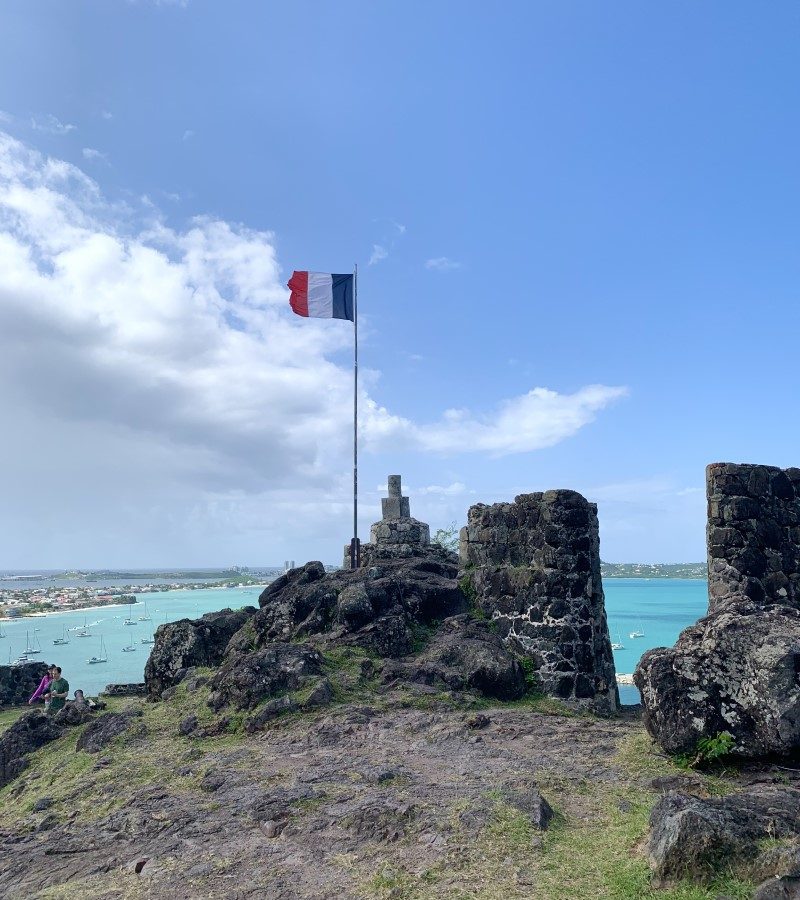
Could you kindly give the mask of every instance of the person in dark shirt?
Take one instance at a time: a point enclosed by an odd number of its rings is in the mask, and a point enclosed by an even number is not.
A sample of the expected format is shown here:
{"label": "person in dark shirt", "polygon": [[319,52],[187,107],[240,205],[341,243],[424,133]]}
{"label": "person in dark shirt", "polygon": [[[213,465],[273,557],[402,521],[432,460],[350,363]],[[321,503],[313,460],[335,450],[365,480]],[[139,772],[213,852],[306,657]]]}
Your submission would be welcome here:
{"label": "person in dark shirt", "polygon": [[50,701],[48,712],[52,714],[63,708],[69,693],[69,684],[67,680],[63,678],[61,667],[55,667],[55,679],[49,684],[48,694]]}

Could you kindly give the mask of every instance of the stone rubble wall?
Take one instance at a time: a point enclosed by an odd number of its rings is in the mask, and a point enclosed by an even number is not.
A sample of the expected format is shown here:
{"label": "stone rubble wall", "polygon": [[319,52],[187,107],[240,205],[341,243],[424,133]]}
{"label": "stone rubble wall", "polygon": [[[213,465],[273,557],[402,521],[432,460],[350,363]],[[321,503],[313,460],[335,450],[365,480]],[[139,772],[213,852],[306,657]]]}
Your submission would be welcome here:
{"label": "stone rubble wall", "polygon": [[800,469],[747,464],[715,463],[706,468],[708,511],[707,529],[709,613],[719,611],[733,602],[745,600],[764,605],[781,604],[800,609]]}
{"label": "stone rubble wall", "polygon": [[430,532],[429,525],[416,519],[410,517],[379,521],[373,524],[370,530],[370,542],[376,545],[399,547],[406,545],[425,546],[430,545]]}
{"label": "stone rubble wall", "polygon": [[[371,526],[370,543],[362,544],[360,552],[361,567],[371,566],[376,561],[390,559],[404,559],[428,555],[431,549],[429,525],[412,517],[378,521]],[[343,568],[350,569],[350,544],[344,546],[343,561]]]}
{"label": "stone rubble wall", "polygon": [[567,701],[574,701],[605,715],[617,710],[619,702],[600,571],[599,532],[596,506],[572,490],[553,490],[517,496],[513,503],[479,504],[469,509],[467,526],[461,529],[459,554],[462,571],[462,587],[472,595],[479,609],[498,624],[505,639],[532,659],[537,679],[543,692]]}
{"label": "stone rubble wall", "polygon": [[43,662],[30,662],[24,665],[14,666],[0,665],[0,707],[25,704],[35,691],[41,680],[47,672],[47,664]]}

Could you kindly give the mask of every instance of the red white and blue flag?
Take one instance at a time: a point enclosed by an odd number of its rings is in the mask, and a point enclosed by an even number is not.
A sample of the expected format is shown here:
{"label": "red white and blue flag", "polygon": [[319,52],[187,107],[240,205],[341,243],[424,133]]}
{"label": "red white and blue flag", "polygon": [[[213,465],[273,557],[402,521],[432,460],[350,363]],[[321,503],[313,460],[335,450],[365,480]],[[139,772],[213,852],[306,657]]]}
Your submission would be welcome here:
{"label": "red white and blue flag", "polygon": [[288,285],[291,291],[290,302],[291,308],[296,314],[305,317],[346,319],[354,322],[354,274],[337,274],[302,271],[294,271]]}

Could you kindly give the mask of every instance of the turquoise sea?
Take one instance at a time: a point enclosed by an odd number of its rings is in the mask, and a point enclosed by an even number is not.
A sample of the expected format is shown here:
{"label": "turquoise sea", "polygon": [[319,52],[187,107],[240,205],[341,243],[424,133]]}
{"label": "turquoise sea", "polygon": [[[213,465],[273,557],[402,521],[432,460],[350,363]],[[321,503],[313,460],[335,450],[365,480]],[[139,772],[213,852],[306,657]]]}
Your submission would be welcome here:
{"label": "turquoise sea", "polygon": [[[110,606],[87,611],[61,613],[1,622],[3,637],[0,641],[0,660],[16,659],[26,648],[26,637],[40,647],[42,652],[30,658],[61,665],[72,689],[81,688],[89,695],[96,695],[107,683],[141,682],[150,646],[141,643],[141,638],[150,636],[159,624],[181,618],[191,618],[226,607],[257,606],[261,587],[173,591],[138,595],[140,602],[131,607],[132,627],[123,624],[128,617],[128,606]],[[705,615],[707,604],[707,586],[704,580],[684,579],[605,579],[604,584],[607,612],[612,639],[623,644],[625,649],[614,651],[617,673],[632,673],[640,656],[649,648],[674,644],[681,630]],[[638,703],[638,693],[634,687],[620,685],[622,703]],[[87,658],[100,655],[102,636],[108,659],[106,663],[90,665]],[[85,622],[91,637],[80,638],[75,635]],[[66,633],[69,645],[55,646],[52,641]],[[145,599],[151,621],[138,621],[145,613]],[[631,631],[644,631],[644,637],[629,638]],[[133,644],[135,652],[123,652],[123,647]]]}
{"label": "turquoise sea", "polygon": [[[638,661],[645,651],[654,647],[673,645],[681,631],[704,616],[707,610],[707,581],[700,579],[614,579],[603,581],[607,614],[612,641],[622,643],[624,648],[614,651],[616,673],[633,673]],[[639,702],[639,694],[634,686],[619,685],[621,703],[630,704]],[[629,638],[632,631],[644,631],[644,637]]]}
{"label": "turquoise sea", "polygon": [[[110,683],[140,682],[151,646],[141,643],[141,639],[151,637],[156,627],[164,622],[184,618],[195,618],[207,612],[227,607],[258,606],[258,597],[264,587],[253,586],[244,588],[188,590],[146,593],[137,595],[139,602],[130,607],[131,618],[136,624],[128,627],[123,624],[128,617],[129,606],[109,606],[74,612],[53,613],[46,616],[3,621],[0,626],[5,637],[0,640],[0,659],[5,663],[18,657],[26,648],[26,638],[42,648],[40,653],[30,658],[60,665],[72,691],[77,688],[83,689],[87,695],[94,696]],[[105,647],[108,662],[89,665],[88,658],[101,655],[101,636]],[[53,640],[65,635],[70,644],[58,646],[53,644]],[[77,631],[82,629],[85,621],[90,637],[77,637]],[[135,646],[134,652],[123,652],[123,647]],[[140,621],[139,616],[150,615],[151,621]]]}

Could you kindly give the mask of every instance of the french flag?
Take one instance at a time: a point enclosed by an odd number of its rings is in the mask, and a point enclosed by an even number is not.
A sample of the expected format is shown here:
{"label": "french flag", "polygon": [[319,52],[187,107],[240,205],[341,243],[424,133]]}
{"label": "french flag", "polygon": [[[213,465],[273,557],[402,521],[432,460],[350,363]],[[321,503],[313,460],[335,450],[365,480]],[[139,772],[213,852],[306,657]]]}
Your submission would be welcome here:
{"label": "french flag", "polygon": [[290,303],[292,310],[298,315],[305,317],[345,319],[354,322],[354,274],[337,274],[302,271],[294,271],[287,285],[291,289]]}

